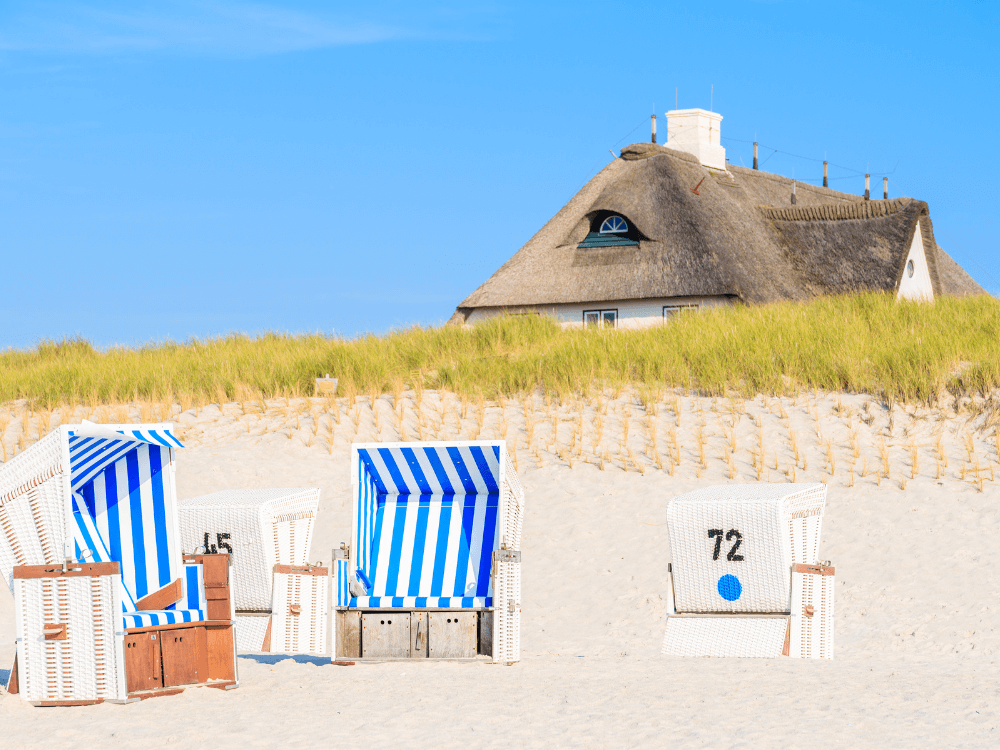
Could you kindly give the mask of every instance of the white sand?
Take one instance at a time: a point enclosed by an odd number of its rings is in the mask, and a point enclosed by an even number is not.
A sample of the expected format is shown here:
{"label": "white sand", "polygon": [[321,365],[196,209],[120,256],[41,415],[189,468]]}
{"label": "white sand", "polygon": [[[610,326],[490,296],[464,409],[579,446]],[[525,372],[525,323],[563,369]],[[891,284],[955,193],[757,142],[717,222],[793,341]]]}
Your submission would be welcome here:
{"label": "white sand", "polygon": [[[523,661],[510,668],[477,663],[395,663],[335,668],[319,658],[245,654],[239,661],[241,688],[225,693],[205,688],[129,706],[35,709],[14,696],[0,695],[0,742],[13,747],[283,747],[554,747],[996,747],[1000,742],[1000,638],[997,570],[992,564],[1000,538],[996,447],[989,413],[894,409],[890,434],[886,409],[873,403],[871,425],[860,421],[867,397],[805,397],[744,403],[680,397],[680,426],[668,400],[651,406],[657,445],[651,448],[647,412],[624,397],[609,404],[595,457],[595,404],[533,405],[533,449],[527,448],[523,407],[487,408],[481,438],[494,439],[506,419],[508,443],[516,447],[528,504],[523,541]],[[664,524],[667,499],[708,483],[757,481],[758,423],[764,427],[763,481],[790,481],[795,460],[788,433],[794,432],[801,458],[793,474],[798,482],[826,479],[830,486],[821,552],[837,567],[836,661],[679,659],[660,656],[665,617],[664,576],[669,553]],[[327,405],[320,400],[271,404],[263,415],[247,404],[180,415],[187,447],[178,457],[179,492],[184,498],[228,487],[320,486],[323,494],[312,558],[328,561],[330,548],[349,536],[350,493],[347,448],[356,431],[348,415],[334,426],[331,454]],[[425,393],[418,421],[411,395],[405,400],[403,428],[408,439],[455,438],[459,422],[466,440],[477,428],[474,403],[463,421],[455,398],[446,396],[443,424],[437,395]],[[11,596],[0,590],[0,664],[9,665],[14,635]],[[382,440],[399,439],[390,397],[376,403]],[[368,401],[358,405],[359,440],[373,439],[378,427]],[[884,439],[890,466],[889,479],[874,477]],[[622,449],[621,410],[631,411],[629,443]],[[676,431],[681,464],[671,464],[671,429]],[[705,434],[705,467],[699,466],[698,430]],[[584,440],[568,447],[581,414]],[[917,477],[912,478],[910,443],[917,445]],[[825,465],[827,439],[834,453],[834,474]],[[557,416],[558,440],[551,442],[551,413]],[[736,454],[728,454],[727,431],[733,431]],[[859,449],[852,472],[852,429]]]}

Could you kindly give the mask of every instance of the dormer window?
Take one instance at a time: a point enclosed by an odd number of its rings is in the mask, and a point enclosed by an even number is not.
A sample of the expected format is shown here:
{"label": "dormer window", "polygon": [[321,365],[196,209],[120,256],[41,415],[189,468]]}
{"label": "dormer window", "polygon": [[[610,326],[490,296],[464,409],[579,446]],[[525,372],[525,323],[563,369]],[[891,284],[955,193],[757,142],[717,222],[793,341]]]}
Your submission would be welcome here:
{"label": "dormer window", "polygon": [[613,214],[604,220],[600,227],[599,234],[624,234],[628,232],[628,226],[626,221],[621,217]]}
{"label": "dormer window", "polygon": [[590,248],[639,246],[639,239],[644,239],[635,226],[625,217],[619,214],[603,210],[589,216],[590,230],[583,241],[579,243],[578,248]]}

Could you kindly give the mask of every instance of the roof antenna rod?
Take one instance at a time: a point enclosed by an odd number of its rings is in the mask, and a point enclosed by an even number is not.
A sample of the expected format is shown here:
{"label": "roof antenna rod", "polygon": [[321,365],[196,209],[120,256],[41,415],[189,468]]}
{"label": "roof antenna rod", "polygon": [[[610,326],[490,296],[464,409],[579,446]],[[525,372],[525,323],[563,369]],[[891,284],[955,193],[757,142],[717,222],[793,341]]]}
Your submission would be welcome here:
{"label": "roof antenna rod", "polygon": [[655,111],[655,102],[653,103],[652,126],[652,140],[651,142],[655,145],[657,142],[657,119]]}

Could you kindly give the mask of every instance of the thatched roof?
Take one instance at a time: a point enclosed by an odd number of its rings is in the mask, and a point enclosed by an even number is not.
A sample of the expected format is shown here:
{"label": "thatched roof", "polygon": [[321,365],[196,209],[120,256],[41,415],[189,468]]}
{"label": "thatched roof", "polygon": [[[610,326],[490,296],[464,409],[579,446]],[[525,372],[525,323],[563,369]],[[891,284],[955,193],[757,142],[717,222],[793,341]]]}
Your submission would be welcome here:
{"label": "thatched roof", "polygon": [[[751,304],[786,299],[807,299],[819,295],[872,289],[895,290],[916,228],[920,222],[936,295],[984,292],[934,242],[926,203],[905,198],[865,202],[862,197],[800,183],[796,184],[797,204],[791,206],[791,179],[731,165],[727,173],[704,168],[693,155],[652,144],[630,146],[577,193],[545,226],[490,278],[459,305],[456,318],[463,319],[474,308],[515,308],[525,306],[689,296],[730,296]],[[577,248],[602,215],[619,213],[634,225],[638,246]]]}

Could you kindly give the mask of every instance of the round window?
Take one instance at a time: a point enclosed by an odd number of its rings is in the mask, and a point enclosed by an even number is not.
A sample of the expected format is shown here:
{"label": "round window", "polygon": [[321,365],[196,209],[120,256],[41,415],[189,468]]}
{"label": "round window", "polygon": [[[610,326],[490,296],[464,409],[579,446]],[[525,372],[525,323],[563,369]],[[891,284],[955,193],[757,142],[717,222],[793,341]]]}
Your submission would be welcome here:
{"label": "round window", "polygon": [[914,273],[914,264],[912,260],[909,260],[906,267],[908,277],[913,277]]}
{"label": "round window", "polygon": [[610,216],[604,220],[599,230],[601,234],[612,233],[624,233],[628,232],[628,225],[622,217],[618,216]]}

